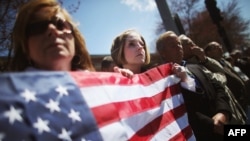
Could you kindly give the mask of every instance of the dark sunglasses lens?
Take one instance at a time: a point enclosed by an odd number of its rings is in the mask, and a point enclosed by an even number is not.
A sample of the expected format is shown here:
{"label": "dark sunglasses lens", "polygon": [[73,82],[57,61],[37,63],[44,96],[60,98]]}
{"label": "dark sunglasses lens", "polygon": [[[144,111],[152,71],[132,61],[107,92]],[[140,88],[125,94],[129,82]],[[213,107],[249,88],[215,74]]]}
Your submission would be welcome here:
{"label": "dark sunglasses lens", "polygon": [[34,23],[27,26],[26,30],[26,34],[29,36],[37,35],[42,34],[48,29],[48,26],[51,22],[55,27],[56,25],[57,30],[64,31],[62,30],[66,30],[71,31],[72,29],[72,27],[70,23],[66,21],[64,21],[60,19],[59,20],[45,21]]}
{"label": "dark sunglasses lens", "polygon": [[44,21],[42,22],[34,23],[27,26],[27,28],[26,32],[28,36],[38,35],[43,33],[47,30],[49,22],[50,21]]}
{"label": "dark sunglasses lens", "polygon": [[61,20],[60,20],[56,21],[57,22],[53,25],[57,25],[56,26],[58,30],[63,30],[65,25],[64,26],[64,22]]}
{"label": "dark sunglasses lens", "polygon": [[69,23],[66,21],[60,20],[58,20],[54,23],[53,23],[56,27],[57,29],[62,31],[63,30],[71,30],[71,26],[70,23]]}

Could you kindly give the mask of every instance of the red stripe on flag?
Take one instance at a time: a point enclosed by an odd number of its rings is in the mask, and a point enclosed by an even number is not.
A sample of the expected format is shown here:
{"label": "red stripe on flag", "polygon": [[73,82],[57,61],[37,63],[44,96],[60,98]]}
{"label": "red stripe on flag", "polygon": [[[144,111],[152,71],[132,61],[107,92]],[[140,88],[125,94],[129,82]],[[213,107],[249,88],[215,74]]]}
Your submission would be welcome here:
{"label": "red stripe on flag", "polygon": [[185,141],[191,137],[192,135],[193,137],[193,134],[191,126],[190,125],[186,127],[181,130],[181,132],[180,132],[174,136],[174,137],[169,140],[170,141]]}
{"label": "red stripe on flag", "polygon": [[[115,121],[117,121],[121,119],[121,118],[125,118],[141,112],[155,108],[160,106],[163,100],[170,98],[175,95],[179,93],[180,93],[179,85],[174,85],[170,87],[168,87],[162,92],[152,97],[147,97],[128,101],[111,103],[103,105],[101,105],[97,107],[92,107],[92,110],[95,117],[99,126],[100,127],[104,126]],[[103,112],[103,110],[107,111],[108,112]]]}
{"label": "red stripe on flag", "polygon": [[74,79],[79,87],[99,86],[102,85],[127,85],[125,86],[131,85],[138,84],[146,86],[151,84],[157,81],[162,79],[171,74],[172,74],[172,64],[164,64],[166,65],[162,65],[149,70],[143,73],[135,75],[135,76],[130,79],[129,79],[121,74],[120,73],[100,72],[76,72],[78,73],[73,72],[69,72],[70,74]]}
{"label": "red stripe on flag", "polygon": [[[111,95],[106,95],[111,97],[107,99],[103,96],[104,103],[98,100],[93,100],[93,107],[90,107],[96,120],[97,124],[100,129],[106,129],[101,127],[109,127],[108,125],[116,124],[124,120],[129,121],[124,127],[128,126],[133,127],[134,123],[133,119],[137,118],[137,116],[142,120],[146,115],[152,111],[159,110],[153,114],[154,119],[150,119],[142,122],[141,126],[135,125],[135,128],[130,131],[125,131],[125,133],[132,137],[128,139],[133,141],[142,140],[148,140],[157,137],[158,132],[161,138],[161,133],[170,130],[172,124],[176,125],[178,129],[177,133],[171,136],[173,138],[170,140],[178,140],[176,141],[186,140],[193,136],[193,133],[190,125],[185,125],[188,127],[179,126],[183,124],[176,121],[179,117],[179,120],[184,120],[186,124],[187,124],[187,120],[185,115],[186,111],[183,101],[179,101],[177,102],[179,106],[175,105],[174,107],[166,107],[165,100],[171,100],[172,97],[180,93],[179,83],[171,86],[166,85],[166,89],[152,93],[152,97],[142,96],[130,99],[119,99],[118,101]],[[77,85],[81,88],[92,88],[96,89],[101,90],[103,86],[117,86],[121,87],[126,86],[137,86],[142,95],[144,89],[143,86],[145,86],[150,89],[155,87],[157,85],[150,85],[156,82],[162,80],[167,80],[162,82],[167,85],[170,79],[164,79],[171,75],[172,75],[172,64],[165,64],[149,70],[143,73],[134,75],[131,80],[118,73],[98,72],[90,72],[92,73],[84,72],[70,72],[71,75],[76,82]],[[87,93],[89,100],[98,97],[95,94],[101,92],[96,90],[96,93]],[[111,88],[110,92],[116,92],[116,90],[114,91]],[[109,92],[108,88],[105,93]],[[93,97],[90,95],[95,95]],[[94,105],[99,105],[95,107]],[[166,128],[168,130],[163,130]],[[131,122],[129,120],[132,119]]]}
{"label": "red stripe on flag", "polygon": [[170,110],[162,115],[163,116],[160,116],[149,123],[144,127],[141,130],[137,131],[135,135],[130,138],[131,141],[145,140],[145,141],[150,139],[159,131],[165,127],[169,124],[185,114],[185,105],[183,104],[179,106],[172,110]]}

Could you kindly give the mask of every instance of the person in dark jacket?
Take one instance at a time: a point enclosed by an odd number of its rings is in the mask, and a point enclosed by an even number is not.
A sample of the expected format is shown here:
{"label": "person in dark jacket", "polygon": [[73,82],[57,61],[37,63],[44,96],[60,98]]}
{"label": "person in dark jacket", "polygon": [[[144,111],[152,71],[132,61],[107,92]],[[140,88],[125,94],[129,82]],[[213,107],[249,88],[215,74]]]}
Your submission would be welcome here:
{"label": "person in dark jacket", "polygon": [[230,89],[227,85],[227,80],[225,74],[220,71],[221,69],[222,71],[223,67],[219,62],[214,59],[207,56],[206,55],[203,48],[200,47],[195,44],[190,38],[183,34],[179,36],[183,49],[184,55],[184,57],[183,57],[187,64],[197,64],[205,66],[208,69],[212,72],[212,76],[210,77],[213,77],[223,86],[226,93],[230,100],[229,99],[229,103],[232,113],[232,117],[230,121],[229,120],[229,124],[246,124],[246,121],[247,117],[246,113],[242,107],[239,102],[234,96],[234,95]]}
{"label": "person in dark jacket", "polygon": [[227,124],[231,117],[231,111],[229,105],[229,100],[225,93],[223,87],[215,80],[211,76],[211,72],[203,66],[196,64],[188,64],[186,65],[183,59],[183,49],[179,39],[177,35],[173,31],[169,31],[160,35],[156,42],[156,49],[158,53],[162,59],[162,63],[167,63],[171,62],[181,64],[185,66],[188,74],[196,80],[196,90],[192,91],[182,88],[182,91],[186,106],[188,115],[189,122],[194,132],[195,136],[198,141],[219,141],[223,140],[224,125]]}
{"label": "person in dark jacket", "polygon": [[245,111],[247,111],[247,108],[250,104],[250,96],[249,92],[250,92],[248,83],[243,80],[238,74],[239,73],[235,72],[232,66],[223,56],[223,50],[221,45],[217,42],[210,42],[205,46],[204,50],[207,56],[208,56],[216,60],[220,63],[223,68],[220,72],[224,73],[227,79],[227,85],[230,89]]}

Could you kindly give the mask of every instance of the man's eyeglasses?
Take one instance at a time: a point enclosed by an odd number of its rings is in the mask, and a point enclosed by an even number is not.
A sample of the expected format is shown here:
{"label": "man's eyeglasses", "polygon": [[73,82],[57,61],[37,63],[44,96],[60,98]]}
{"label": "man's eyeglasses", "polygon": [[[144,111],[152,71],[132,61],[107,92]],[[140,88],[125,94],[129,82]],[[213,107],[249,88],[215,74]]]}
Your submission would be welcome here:
{"label": "man's eyeglasses", "polygon": [[53,24],[57,29],[58,30],[62,31],[66,33],[72,33],[72,25],[68,22],[61,19],[57,19],[59,18],[55,19],[49,20],[37,22],[30,24],[26,27],[26,35],[28,36],[32,36],[42,34],[46,32],[48,28],[49,23],[50,24]]}

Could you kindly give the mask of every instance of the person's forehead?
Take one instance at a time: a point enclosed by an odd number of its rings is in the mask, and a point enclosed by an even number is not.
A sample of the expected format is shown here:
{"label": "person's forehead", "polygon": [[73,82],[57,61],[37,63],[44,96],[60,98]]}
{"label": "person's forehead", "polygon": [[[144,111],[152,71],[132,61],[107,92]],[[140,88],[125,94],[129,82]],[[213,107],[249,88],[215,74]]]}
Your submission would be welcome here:
{"label": "person's forehead", "polygon": [[135,32],[131,32],[127,35],[126,40],[127,41],[140,40],[141,40],[141,37],[139,33]]}
{"label": "person's forehead", "polygon": [[54,17],[59,18],[63,20],[65,20],[65,18],[62,12],[59,12],[55,7],[51,7],[47,6],[48,7],[44,7],[40,9],[36,12],[35,12],[33,17],[32,17],[34,21],[45,20],[49,20]]}
{"label": "person's forehead", "polygon": [[168,42],[174,42],[179,41],[179,38],[175,35],[173,34],[165,38],[165,41]]}

